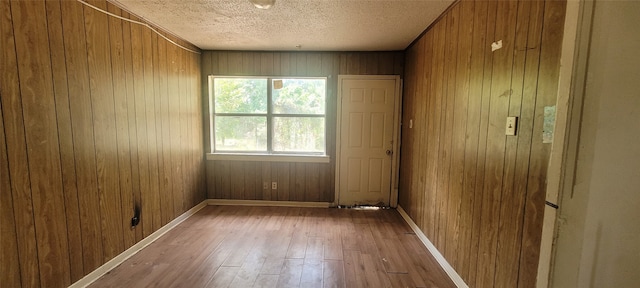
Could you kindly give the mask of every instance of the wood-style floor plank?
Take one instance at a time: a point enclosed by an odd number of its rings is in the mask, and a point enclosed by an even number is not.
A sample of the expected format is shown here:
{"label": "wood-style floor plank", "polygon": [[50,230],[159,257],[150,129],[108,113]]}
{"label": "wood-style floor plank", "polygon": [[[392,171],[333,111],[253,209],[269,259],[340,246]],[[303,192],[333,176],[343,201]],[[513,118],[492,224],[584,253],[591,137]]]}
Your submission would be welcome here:
{"label": "wood-style floor plank", "polygon": [[366,211],[345,209],[329,209],[311,208],[208,206],[203,209],[93,283],[90,287],[456,287],[395,210]]}
{"label": "wood-style floor plank", "polygon": [[308,288],[316,287],[323,288],[323,267],[321,259],[305,259],[304,261],[300,283],[299,287],[310,287]]}
{"label": "wood-style floor plank", "polygon": [[323,263],[323,288],[332,288],[345,287],[344,265],[343,261],[333,260],[324,260]]}
{"label": "wood-style floor plank", "polygon": [[260,275],[259,275],[253,287],[256,288],[273,288],[277,287],[277,283],[279,276],[277,275],[262,274]]}

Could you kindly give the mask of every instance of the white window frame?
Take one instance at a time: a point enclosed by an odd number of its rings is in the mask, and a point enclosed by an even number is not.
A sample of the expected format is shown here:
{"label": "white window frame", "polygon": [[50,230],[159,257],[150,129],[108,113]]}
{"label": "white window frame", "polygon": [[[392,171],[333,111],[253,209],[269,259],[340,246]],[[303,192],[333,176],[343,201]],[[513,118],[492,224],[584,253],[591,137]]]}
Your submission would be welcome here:
{"label": "white window frame", "polygon": [[[328,145],[327,141],[328,129],[327,123],[328,97],[328,81],[327,77],[266,76],[238,76],[210,75],[208,78],[209,98],[210,152],[206,156],[207,160],[256,161],[285,162],[330,163],[330,157],[326,154]],[[217,114],[223,114],[215,112],[214,78],[267,79],[267,113],[252,114],[236,113],[224,113],[224,116],[257,116],[266,117],[267,121],[267,151],[215,151],[215,118]],[[321,79],[325,81],[325,109],[324,114],[277,114],[273,113],[272,100],[272,86],[273,80],[281,80],[291,79]],[[325,124],[323,152],[282,152],[273,150],[273,117],[302,117],[323,118]]]}

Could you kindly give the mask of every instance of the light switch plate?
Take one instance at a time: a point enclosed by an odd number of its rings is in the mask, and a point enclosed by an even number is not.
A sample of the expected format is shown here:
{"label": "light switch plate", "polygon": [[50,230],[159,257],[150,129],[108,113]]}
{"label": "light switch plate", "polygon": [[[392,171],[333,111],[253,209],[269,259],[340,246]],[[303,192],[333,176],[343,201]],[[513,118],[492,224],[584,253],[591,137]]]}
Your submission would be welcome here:
{"label": "light switch plate", "polygon": [[511,117],[507,117],[506,126],[506,132],[505,132],[507,136],[512,136],[516,135],[517,121],[517,117],[513,116],[509,116]]}

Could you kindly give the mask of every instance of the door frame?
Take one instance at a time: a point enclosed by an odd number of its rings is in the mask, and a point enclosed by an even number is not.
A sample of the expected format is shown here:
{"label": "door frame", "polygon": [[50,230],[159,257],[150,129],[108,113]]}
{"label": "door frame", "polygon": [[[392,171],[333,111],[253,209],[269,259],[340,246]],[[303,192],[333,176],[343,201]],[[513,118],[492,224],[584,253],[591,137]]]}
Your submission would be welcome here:
{"label": "door frame", "polygon": [[338,75],[337,93],[336,107],[337,105],[336,116],[336,147],[335,176],[335,192],[333,206],[337,206],[339,202],[340,192],[340,172],[341,150],[341,124],[342,102],[342,84],[344,80],[395,80],[394,110],[393,123],[393,139],[391,165],[391,187],[389,203],[390,207],[396,208],[398,203],[399,156],[400,146],[400,141],[402,102],[402,80],[399,75]]}
{"label": "door frame", "polygon": [[[558,237],[561,213],[562,199],[572,193],[574,176],[577,163],[576,159],[579,146],[580,126],[582,115],[582,105],[586,80],[592,18],[595,1],[567,1],[561,52],[556,107],[556,118],[553,139],[546,178],[547,182],[541,235],[536,287],[541,288],[546,288],[550,286],[555,267],[556,241]],[[548,204],[555,204],[555,208]]]}

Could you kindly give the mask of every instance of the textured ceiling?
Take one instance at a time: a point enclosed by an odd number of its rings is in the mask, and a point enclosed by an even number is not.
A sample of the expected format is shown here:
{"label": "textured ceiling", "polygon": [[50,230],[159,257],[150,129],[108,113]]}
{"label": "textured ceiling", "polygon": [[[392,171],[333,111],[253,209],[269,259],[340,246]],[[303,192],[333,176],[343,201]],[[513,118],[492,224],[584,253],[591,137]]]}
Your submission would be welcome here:
{"label": "textured ceiling", "polygon": [[256,9],[248,0],[116,0],[120,5],[150,22],[163,28],[205,50],[242,50],[369,51],[403,50],[454,1],[452,0],[424,0],[420,1],[394,0],[277,0],[274,6],[267,10]]}

